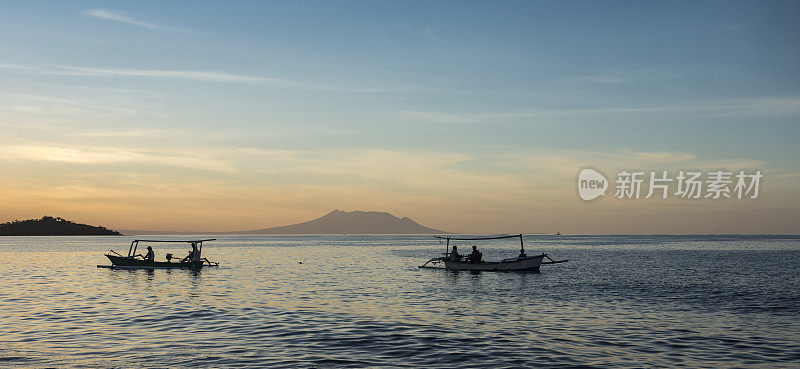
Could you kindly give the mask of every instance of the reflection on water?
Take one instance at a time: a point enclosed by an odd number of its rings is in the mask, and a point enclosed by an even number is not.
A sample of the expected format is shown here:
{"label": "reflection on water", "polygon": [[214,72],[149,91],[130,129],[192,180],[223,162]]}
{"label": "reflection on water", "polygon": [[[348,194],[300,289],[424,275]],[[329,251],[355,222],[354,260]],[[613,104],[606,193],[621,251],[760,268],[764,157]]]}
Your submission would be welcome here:
{"label": "reflection on water", "polygon": [[[565,264],[543,266],[542,273],[471,273],[415,268],[443,250],[426,236],[243,236],[228,237],[209,244],[203,255],[222,264],[195,272],[184,270],[111,270],[94,268],[107,262],[101,253],[127,243],[127,238],[99,237],[0,238],[0,327],[0,365],[111,367],[218,366],[339,367],[390,366],[476,367],[651,366],[742,366],[797,367],[800,363],[800,275],[796,272],[800,256],[800,237],[678,236],[528,237],[525,248],[572,260]],[[485,259],[496,260],[517,252],[513,244],[491,243],[481,247]],[[185,249],[156,249],[158,257]]]}

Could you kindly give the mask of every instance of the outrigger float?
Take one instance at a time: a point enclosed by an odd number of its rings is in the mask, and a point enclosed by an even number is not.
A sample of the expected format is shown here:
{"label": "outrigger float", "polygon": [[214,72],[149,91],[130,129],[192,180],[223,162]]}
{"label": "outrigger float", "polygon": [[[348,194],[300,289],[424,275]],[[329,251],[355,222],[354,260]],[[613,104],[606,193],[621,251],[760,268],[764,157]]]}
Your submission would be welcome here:
{"label": "outrigger float", "polygon": [[[476,271],[513,271],[538,272],[542,264],[554,264],[567,262],[568,260],[553,261],[547,254],[543,254],[535,256],[526,256],[523,243],[523,234],[511,235],[484,237],[462,238],[443,236],[433,236],[441,241],[444,240],[447,248],[443,257],[431,259],[417,268],[423,268]],[[480,260],[469,260],[465,261],[458,257],[451,257],[450,241],[475,241],[504,239],[519,238],[520,244],[520,253],[518,257],[504,259],[498,262],[488,262]],[[431,266],[427,265],[431,262]]]}
{"label": "outrigger float", "polygon": [[[109,251],[115,255],[109,254],[104,254],[111,261],[112,265],[97,265],[98,268],[125,269],[185,269],[198,270],[205,266],[218,266],[218,262],[212,262],[201,256],[203,243],[217,239],[187,240],[142,240],[138,239],[132,241],[127,256],[123,256],[113,250]],[[172,254],[166,254],[166,261],[150,261],[143,258],[141,254],[136,254],[137,249],[140,242],[151,243],[187,243],[191,245],[193,251],[190,259],[185,258],[181,259],[174,258]]]}

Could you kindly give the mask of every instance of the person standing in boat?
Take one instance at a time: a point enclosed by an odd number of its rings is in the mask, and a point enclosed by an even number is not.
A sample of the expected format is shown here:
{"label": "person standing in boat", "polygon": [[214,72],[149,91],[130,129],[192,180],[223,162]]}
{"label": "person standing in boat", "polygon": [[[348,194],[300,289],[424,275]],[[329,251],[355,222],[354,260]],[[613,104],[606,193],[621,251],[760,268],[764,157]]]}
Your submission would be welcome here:
{"label": "person standing in boat", "polygon": [[450,254],[450,260],[453,261],[461,261],[461,255],[459,255],[457,250],[457,246],[454,245]]}
{"label": "person standing in boat", "polygon": [[186,257],[181,260],[181,262],[192,261],[194,261],[199,258],[199,253],[197,248],[196,243],[191,243],[192,250]]}
{"label": "person standing in boat", "polygon": [[154,262],[155,257],[154,252],[151,246],[147,246],[147,250],[148,250],[146,254],[143,258],[145,258],[143,259],[150,262]]}
{"label": "person standing in boat", "polygon": [[469,255],[468,260],[470,262],[476,263],[481,261],[482,259],[482,253],[477,250],[477,246],[472,246],[472,253]]}

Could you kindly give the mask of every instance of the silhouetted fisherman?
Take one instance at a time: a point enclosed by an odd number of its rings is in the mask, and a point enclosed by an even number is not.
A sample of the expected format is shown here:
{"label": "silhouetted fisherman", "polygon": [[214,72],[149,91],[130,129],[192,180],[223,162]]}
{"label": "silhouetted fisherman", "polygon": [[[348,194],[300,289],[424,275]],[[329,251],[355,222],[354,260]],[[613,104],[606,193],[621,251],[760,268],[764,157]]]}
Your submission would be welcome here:
{"label": "silhouetted fisherman", "polygon": [[198,258],[199,254],[196,244],[197,243],[191,243],[192,250],[186,257],[181,260],[181,262],[191,261],[195,261]]}
{"label": "silhouetted fisherman", "polygon": [[148,250],[146,254],[143,258],[145,258],[143,259],[150,262],[154,262],[155,257],[154,252],[151,246],[147,246],[147,250]]}
{"label": "silhouetted fisherman", "polygon": [[482,253],[477,250],[477,246],[472,246],[472,253],[469,255],[468,260],[470,262],[476,263],[481,261],[482,259]]}
{"label": "silhouetted fisherman", "polygon": [[524,250],[525,249],[521,249],[518,258],[527,258],[527,256]]}
{"label": "silhouetted fisherman", "polygon": [[450,254],[450,260],[453,261],[460,261],[462,257],[458,253],[457,248],[458,247],[454,245]]}

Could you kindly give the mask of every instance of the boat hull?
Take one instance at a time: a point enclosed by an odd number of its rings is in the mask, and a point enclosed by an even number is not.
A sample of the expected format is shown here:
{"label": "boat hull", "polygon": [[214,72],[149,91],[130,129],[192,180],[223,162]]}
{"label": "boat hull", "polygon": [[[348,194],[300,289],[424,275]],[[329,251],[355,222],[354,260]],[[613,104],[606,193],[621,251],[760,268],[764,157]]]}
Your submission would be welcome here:
{"label": "boat hull", "polygon": [[543,260],[546,255],[542,255],[523,258],[509,259],[499,262],[482,262],[474,263],[463,261],[455,261],[443,260],[446,269],[453,270],[486,271],[515,271],[538,272]]}
{"label": "boat hull", "polygon": [[110,268],[146,269],[191,269],[195,270],[203,268],[203,261],[179,262],[171,262],[149,261],[106,254],[112,264]]}

